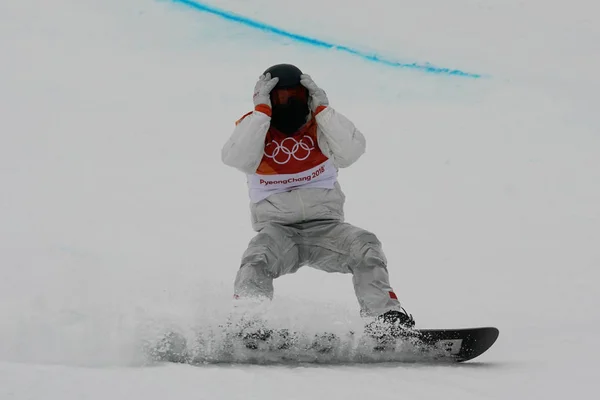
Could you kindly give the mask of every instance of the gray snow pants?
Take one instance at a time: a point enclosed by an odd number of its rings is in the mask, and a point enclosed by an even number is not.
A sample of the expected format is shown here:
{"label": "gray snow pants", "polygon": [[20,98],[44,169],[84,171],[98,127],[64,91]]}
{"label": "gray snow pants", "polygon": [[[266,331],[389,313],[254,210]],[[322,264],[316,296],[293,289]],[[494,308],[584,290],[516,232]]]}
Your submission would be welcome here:
{"label": "gray snow pants", "polygon": [[296,272],[301,266],[307,265],[328,272],[351,273],[356,296],[363,316],[376,316],[393,309],[400,309],[400,304],[390,286],[385,256],[382,250],[380,242],[374,234],[349,224],[334,220],[319,220],[290,225],[268,224],[251,240],[243,256],[240,268],[236,277],[234,290],[236,298],[273,298],[273,280],[283,275]]}

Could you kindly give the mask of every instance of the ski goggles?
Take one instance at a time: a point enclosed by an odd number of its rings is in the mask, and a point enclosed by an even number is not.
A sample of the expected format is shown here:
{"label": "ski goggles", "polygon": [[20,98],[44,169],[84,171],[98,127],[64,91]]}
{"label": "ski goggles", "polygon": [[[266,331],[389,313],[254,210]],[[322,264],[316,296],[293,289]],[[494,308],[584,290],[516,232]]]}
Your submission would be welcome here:
{"label": "ski goggles", "polygon": [[303,86],[299,85],[294,87],[284,88],[276,88],[272,90],[270,95],[272,104],[275,105],[280,105],[287,104],[291,98],[295,98],[303,102],[308,102],[308,90]]}

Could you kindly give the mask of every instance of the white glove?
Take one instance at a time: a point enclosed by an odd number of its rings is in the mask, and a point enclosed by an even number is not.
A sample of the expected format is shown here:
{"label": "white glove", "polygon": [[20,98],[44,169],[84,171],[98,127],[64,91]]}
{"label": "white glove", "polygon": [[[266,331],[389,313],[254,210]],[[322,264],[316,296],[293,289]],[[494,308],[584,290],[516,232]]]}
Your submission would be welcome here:
{"label": "white glove", "polygon": [[271,78],[271,74],[267,73],[266,75],[261,75],[255,86],[253,97],[253,101],[255,106],[262,104],[264,104],[271,107],[270,93],[275,86],[279,80],[279,78]]}
{"label": "white glove", "polygon": [[326,94],[324,90],[317,86],[317,85],[308,74],[302,74],[300,82],[303,86],[307,88],[310,96],[310,107],[314,113],[319,106],[328,106],[329,102]]}

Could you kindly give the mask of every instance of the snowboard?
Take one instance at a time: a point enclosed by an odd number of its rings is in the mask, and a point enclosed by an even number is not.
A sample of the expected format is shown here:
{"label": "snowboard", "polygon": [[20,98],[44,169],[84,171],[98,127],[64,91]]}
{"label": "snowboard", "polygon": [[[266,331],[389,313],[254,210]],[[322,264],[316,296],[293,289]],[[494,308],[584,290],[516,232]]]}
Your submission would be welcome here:
{"label": "snowboard", "polygon": [[439,359],[454,362],[464,362],[476,358],[488,350],[495,342],[499,335],[499,330],[494,327],[480,327],[478,328],[454,329],[424,329],[418,330],[420,334],[420,339],[427,346],[441,350],[439,354]]}
{"label": "snowboard", "polygon": [[190,344],[183,335],[171,332],[164,336],[157,342],[146,348],[149,358],[155,362],[167,362],[184,363],[196,365],[229,363],[234,364],[300,364],[304,363],[329,364],[359,364],[388,362],[440,364],[459,363],[471,360],[486,352],[495,342],[500,334],[496,327],[478,327],[458,329],[417,329],[412,336],[396,340],[393,344],[382,347],[370,337],[352,332],[342,335],[329,333],[311,334],[282,330],[270,331],[269,335],[250,342],[238,334],[230,332],[221,332],[197,335]]}

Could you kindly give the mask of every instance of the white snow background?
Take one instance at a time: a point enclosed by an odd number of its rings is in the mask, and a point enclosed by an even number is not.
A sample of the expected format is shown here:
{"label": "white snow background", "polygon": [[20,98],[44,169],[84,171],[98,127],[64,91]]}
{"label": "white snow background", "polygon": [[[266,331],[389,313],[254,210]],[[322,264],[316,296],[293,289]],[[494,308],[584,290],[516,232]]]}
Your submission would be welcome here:
{"label": "white snow background", "polygon": [[[389,0],[207,1],[211,5],[301,34],[408,63],[424,63],[486,75],[480,80],[391,67],[337,50],[319,48],[204,13],[174,1],[134,0],[0,1],[0,399],[399,399],[529,399],[593,398],[597,395],[600,255],[600,55],[599,6],[593,1]],[[383,243],[395,292],[421,328],[498,326],[500,339],[485,355],[463,365],[228,366],[146,365],[139,348],[140,337],[174,326],[186,332],[225,320],[231,307],[232,284],[242,253],[251,237],[245,175],[220,163],[220,151],[238,118],[251,109],[254,82],[266,67],[279,62],[296,63],[327,91],[332,106],[353,120],[367,138],[367,154],[338,177],[347,196],[346,220],[376,233]],[[343,329],[361,324],[350,276],[305,269],[277,280],[273,311],[284,323],[309,330]]]}

